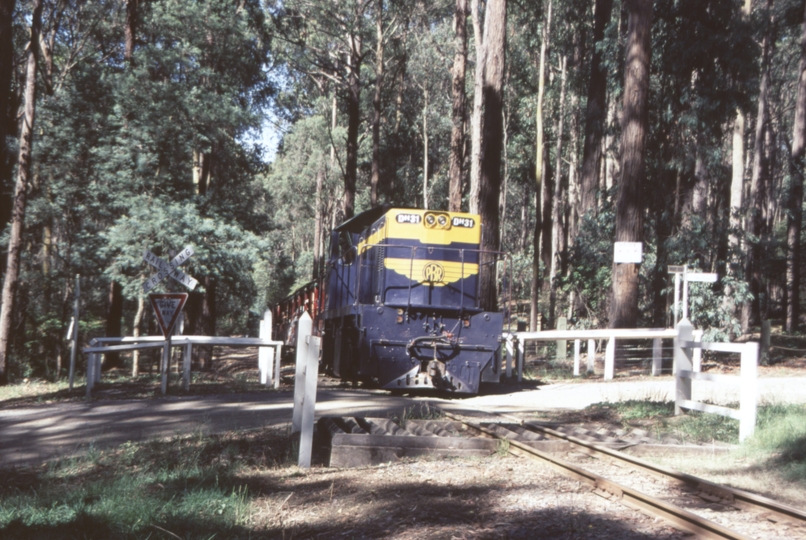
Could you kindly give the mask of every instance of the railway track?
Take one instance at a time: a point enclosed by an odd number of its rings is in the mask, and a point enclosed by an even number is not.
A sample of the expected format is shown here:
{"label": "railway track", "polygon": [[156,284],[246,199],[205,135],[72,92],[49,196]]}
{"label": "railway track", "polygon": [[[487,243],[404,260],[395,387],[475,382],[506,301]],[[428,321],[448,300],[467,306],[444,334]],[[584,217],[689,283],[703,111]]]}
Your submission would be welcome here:
{"label": "railway track", "polygon": [[[511,454],[545,463],[560,472],[592,487],[595,493],[622,503],[650,515],[664,519],[682,530],[690,532],[702,538],[725,539],[769,538],[806,538],[806,512],[745,491],[719,485],[709,481],[653,464],[620,451],[587,441],[535,423],[522,424],[526,428],[550,440],[563,441],[571,446],[570,459],[563,459],[550,452],[539,450],[519,439],[516,433],[492,424],[484,425],[471,423],[447,413],[447,417],[483,437],[505,441]],[[634,478],[636,470],[640,475],[649,475],[669,487],[655,485],[653,489],[636,489],[626,483],[653,487],[654,482]],[[702,513],[723,515],[722,521],[730,521],[728,525],[703,517]],[[613,480],[614,476],[628,479],[624,482]],[[647,491],[663,492],[663,497]],[[614,474],[613,467],[623,470]]]}
{"label": "railway track", "polygon": [[399,423],[382,418],[321,418],[320,428],[331,440],[331,466],[347,467],[392,461],[405,457],[423,456],[478,456],[504,452],[544,463],[561,473],[591,487],[594,493],[670,523],[701,538],[726,539],[777,539],[806,538],[806,512],[742,490],[731,488],[654,464],[621,451],[630,447],[648,448],[650,440],[619,437],[614,433],[596,433],[578,429],[579,437],[536,422],[493,422],[475,423],[445,412],[443,421],[411,420]]}

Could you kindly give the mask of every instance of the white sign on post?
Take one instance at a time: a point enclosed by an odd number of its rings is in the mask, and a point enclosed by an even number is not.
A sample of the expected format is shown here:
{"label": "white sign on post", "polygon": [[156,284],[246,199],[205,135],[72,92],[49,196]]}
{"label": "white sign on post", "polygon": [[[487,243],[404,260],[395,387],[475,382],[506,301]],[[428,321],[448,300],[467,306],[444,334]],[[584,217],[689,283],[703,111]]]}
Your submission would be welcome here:
{"label": "white sign on post", "polygon": [[614,242],[614,263],[635,263],[640,264],[642,261],[642,242]]}
{"label": "white sign on post", "polygon": [[174,259],[168,262],[155,255],[150,250],[145,249],[143,253],[143,260],[158,270],[156,273],[143,284],[143,292],[147,293],[167,277],[169,277],[182,284],[189,289],[192,290],[198,285],[198,281],[181,271],[178,267],[187,262],[194,253],[192,247],[186,246]]}
{"label": "white sign on post", "polygon": [[174,326],[188,298],[188,293],[167,293],[163,294],[150,294],[149,299],[155,312],[158,322],[166,339],[170,336]]}

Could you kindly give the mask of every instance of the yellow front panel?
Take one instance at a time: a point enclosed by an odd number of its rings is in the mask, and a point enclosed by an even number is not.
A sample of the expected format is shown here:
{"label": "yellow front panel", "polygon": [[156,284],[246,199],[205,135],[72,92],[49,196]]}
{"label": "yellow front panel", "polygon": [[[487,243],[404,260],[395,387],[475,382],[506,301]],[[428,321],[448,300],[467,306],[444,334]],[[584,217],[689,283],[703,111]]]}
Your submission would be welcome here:
{"label": "yellow front panel", "polygon": [[420,259],[398,258],[387,258],[383,261],[385,267],[411,280],[436,286],[443,286],[457,282],[461,279],[477,275],[479,268],[478,264],[446,261],[433,261]]}

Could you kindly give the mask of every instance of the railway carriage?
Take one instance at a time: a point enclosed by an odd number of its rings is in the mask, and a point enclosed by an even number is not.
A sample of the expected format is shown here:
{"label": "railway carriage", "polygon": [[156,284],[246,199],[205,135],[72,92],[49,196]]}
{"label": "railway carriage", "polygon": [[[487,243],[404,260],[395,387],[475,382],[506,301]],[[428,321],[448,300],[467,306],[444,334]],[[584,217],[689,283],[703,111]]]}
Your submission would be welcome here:
{"label": "railway carriage", "polygon": [[[483,264],[496,265],[504,258],[500,253],[480,250],[482,224],[478,216],[465,213],[393,208],[385,206],[365,212],[338,226],[332,233],[329,256],[323,281],[317,287],[324,295],[310,294],[310,286],[301,288],[318,303],[312,311],[315,315],[315,326],[322,334],[322,362],[326,370],[341,378],[364,381],[389,390],[434,389],[459,393],[477,393],[481,382],[499,382],[501,366],[501,341],[505,315],[500,311],[486,311],[480,307],[480,269]],[[292,294],[291,303],[299,304],[299,299]]]}

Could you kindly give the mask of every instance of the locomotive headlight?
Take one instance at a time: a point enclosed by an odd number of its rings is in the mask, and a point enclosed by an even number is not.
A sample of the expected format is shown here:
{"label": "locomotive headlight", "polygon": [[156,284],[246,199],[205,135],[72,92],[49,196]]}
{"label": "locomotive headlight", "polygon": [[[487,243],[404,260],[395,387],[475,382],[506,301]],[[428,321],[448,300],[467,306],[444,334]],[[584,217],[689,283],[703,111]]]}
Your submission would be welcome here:
{"label": "locomotive headlight", "polygon": [[433,227],[435,223],[436,219],[434,215],[430,214],[426,215],[425,220],[427,225]]}
{"label": "locomotive headlight", "polygon": [[446,216],[442,215],[440,215],[439,217],[438,215],[437,221],[440,227],[444,227],[446,226],[448,221]]}

